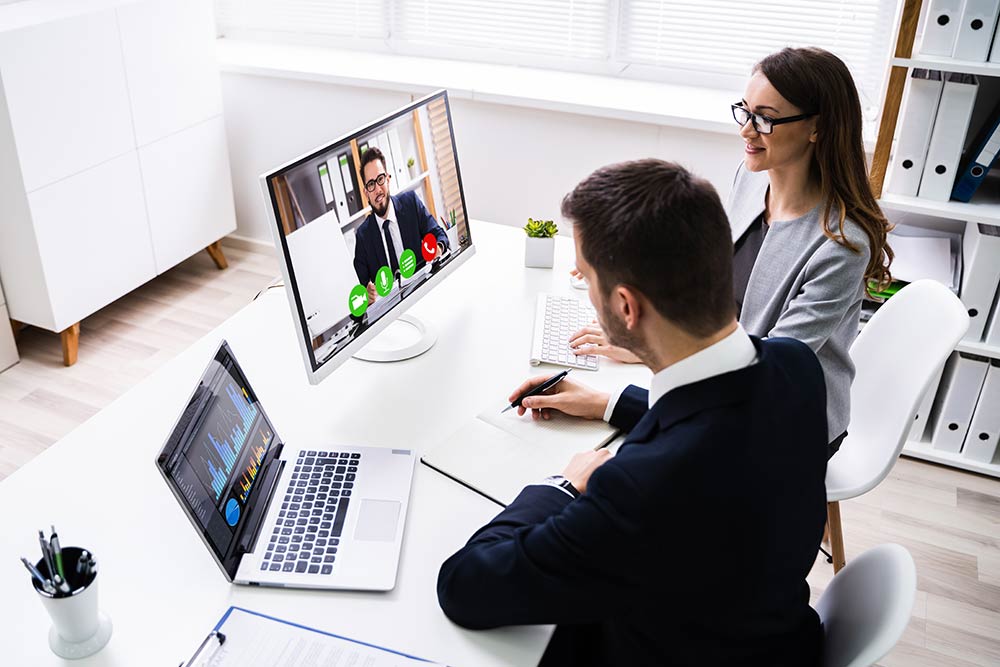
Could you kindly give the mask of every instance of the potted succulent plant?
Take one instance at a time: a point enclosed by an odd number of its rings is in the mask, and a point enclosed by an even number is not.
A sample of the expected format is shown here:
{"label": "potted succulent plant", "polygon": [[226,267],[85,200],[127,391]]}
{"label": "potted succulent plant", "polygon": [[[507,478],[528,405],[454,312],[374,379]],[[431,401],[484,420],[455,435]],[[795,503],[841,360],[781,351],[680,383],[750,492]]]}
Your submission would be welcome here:
{"label": "potted succulent plant", "polygon": [[527,235],[525,249],[525,267],[548,268],[553,267],[555,238],[558,231],[557,225],[551,220],[536,220],[529,218],[524,230]]}
{"label": "potted succulent plant", "polygon": [[406,164],[408,169],[411,180],[416,180],[419,174],[414,157],[410,156],[407,160]]}

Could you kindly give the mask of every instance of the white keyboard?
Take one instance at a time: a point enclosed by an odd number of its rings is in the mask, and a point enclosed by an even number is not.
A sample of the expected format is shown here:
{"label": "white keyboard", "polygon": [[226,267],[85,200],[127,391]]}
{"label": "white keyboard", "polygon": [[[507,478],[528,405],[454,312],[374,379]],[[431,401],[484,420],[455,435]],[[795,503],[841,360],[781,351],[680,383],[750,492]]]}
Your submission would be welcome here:
{"label": "white keyboard", "polygon": [[547,363],[587,370],[598,370],[598,357],[594,355],[575,355],[568,345],[569,337],[585,326],[591,324],[595,317],[595,311],[590,304],[575,298],[552,294],[538,294],[530,360],[532,365]]}

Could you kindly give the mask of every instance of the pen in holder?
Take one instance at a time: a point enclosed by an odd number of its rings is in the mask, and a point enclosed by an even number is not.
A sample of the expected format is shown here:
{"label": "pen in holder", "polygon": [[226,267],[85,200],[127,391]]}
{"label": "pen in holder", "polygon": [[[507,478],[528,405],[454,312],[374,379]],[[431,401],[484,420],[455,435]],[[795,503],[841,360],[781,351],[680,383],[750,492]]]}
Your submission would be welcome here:
{"label": "pen in holder", "polygon": [[86,550],[76,547],[63,547],[55,570],[61,570],[65,576],[65,581],[50,570],[47,559],[43,557],[35,566],[45,581],[52,581],[54,585],[44,584],[36,578],[32,578],[32,583],[53,623],[49,633],[49,644],[52,651],[60,657],[68,659],[83,658],[97,652],[109,641],[112,633],[112,624],[110,618],[98,609],[97,576],[96,562]]}

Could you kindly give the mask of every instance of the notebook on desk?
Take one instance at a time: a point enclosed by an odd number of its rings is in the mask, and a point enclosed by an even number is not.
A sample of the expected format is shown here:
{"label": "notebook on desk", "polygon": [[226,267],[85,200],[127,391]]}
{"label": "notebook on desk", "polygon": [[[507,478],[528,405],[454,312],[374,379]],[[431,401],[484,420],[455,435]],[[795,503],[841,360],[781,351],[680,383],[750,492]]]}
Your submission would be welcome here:
{"label": "notebook on desk", "polygon": [[421,457],[423,463],[503,506],[509,505],[526,485],[538,482],[548,476],[561,473],[574,454],[589,449],[598,449],[608,444],[617,435],[617,430],[605,422],[569,417],[561,413],[552,413],[551,420],[533,420],[528,415],[518,416],[514,410],[501,414],[504,404],[486,410],[467,422],[456,432]]}

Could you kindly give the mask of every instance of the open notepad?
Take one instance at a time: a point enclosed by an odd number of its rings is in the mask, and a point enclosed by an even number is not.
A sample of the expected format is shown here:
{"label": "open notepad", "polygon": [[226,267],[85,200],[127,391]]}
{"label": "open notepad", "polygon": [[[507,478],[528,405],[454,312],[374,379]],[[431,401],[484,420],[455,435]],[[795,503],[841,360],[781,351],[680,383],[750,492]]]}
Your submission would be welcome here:
{"label": "open notepad", "polygon": [[446,440],[421,457],[422,462],[502,505],[507,506],[526,485],[538,482],[548,476],[561,473],[573,455],[579,452],[604,446],[615,437],[617,430],[603,421],[579,419],[554,412],[551,420],[532,420],[529,415],[519,416],[515,410],[500,414],[505,404],[479,414]]}

